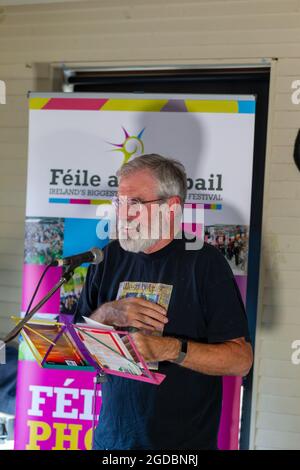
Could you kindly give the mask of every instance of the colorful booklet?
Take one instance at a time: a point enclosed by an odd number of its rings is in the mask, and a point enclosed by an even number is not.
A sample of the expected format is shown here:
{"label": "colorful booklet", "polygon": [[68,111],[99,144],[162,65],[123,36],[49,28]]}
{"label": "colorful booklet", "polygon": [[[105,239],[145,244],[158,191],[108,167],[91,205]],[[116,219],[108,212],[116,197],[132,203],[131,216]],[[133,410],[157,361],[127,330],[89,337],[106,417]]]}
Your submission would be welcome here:
{"label": "colorful booklet", "polygon": [[112,326],[105,325],[85,317],[86,324],[74,324],[73,326],[78,336],[95,361],[100,365],[102,369],[107,368],[116,371],[127,372],[136,375],[142,375],[142,364],[138,360],[137,356],[131,354],[125,345],[123,338],[116,331]]}
{"label": "colorful booklet", "polygon": [[[119,299],[131,297],[135,297],[142,298],[157,304],[168,310],[170,300],[173,286],[161,283],[143,282],[139,282],[125,281],[120,283],[116,299]],[[154,332],[143,328],[142,333],[151,335],[162,336],[163,330]],[[158,362],[148,362],[147,365],[151,370],[158,370],[159,365]]]}
{"label": "colorful booklet", "polygon": [[[76,344],[70,333],[67,329],[65,324],[55,321],[38,319],[38,320],[31,319],[23,328],[21,332],[22,337],[29,347],[32,353],[39,365],[45,368],[87,368],[92,370],[92,367],[82,353]],[[20,319],[16,317],[12,317],[17,324]]]}
{"label": "colorful booklet", "polygon": [[[46,368],[93,370],[95,369],[103,373],[115,375],[156,384],[160,384],[164,379],[164,375],[150,371],[143,358],[139,353],[129,332],[116,330],[112,327],[87,319],[89,323],[77,324],[38,319],[32,319],[24,325],[21,334],[28,345],[40,366]],[[14,322],[18,323],[21,319],[13,317]],[[130,345],[131,353],[126,345]]]}

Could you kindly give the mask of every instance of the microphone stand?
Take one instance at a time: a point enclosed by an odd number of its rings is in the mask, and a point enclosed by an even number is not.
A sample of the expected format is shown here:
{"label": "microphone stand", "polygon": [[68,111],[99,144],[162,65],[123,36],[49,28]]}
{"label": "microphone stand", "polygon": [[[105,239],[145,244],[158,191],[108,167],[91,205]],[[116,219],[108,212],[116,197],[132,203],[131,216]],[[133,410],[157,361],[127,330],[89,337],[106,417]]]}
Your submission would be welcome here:
{"label": "microphone stand", "polygon": [[65,271],[60,279],[44,297],[40,301],[17,325],[10,331],[2,341],[2,342],[6,344],[11,341],[19,334],[23,327],[33,316],[52,296],[61,286],[70,280],[74,273],[74,269],[78,266],[72,263]]}
{"label": "microphone stand", "polygon": [[[71,264],[62,275],[60,279],[51,289],[40,301],[18,324],[10,331],[2,341],[0,339],[0,344],[6,344],[11,341],[19,334],[23,327],[33,316],[52,296],[61,286],[70,280],[74,273],[74,269],[79,266],[75,264]],[[94,402],[93,409],[92,432],[92,446],[94,443],[94,431],[96,419],[96,407],[97,387],[102,383],[107,381],[106,374],[102,371],[98,371],[94,379]]]}

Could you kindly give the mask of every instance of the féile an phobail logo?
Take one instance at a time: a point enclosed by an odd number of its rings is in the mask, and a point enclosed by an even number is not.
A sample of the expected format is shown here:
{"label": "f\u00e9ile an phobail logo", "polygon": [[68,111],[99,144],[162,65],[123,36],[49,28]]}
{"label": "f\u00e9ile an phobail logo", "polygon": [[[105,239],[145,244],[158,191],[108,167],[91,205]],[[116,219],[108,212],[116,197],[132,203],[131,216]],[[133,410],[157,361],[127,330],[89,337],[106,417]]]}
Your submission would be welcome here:
{"label": "f\u00e9ile an phobail logo", "polygon": [[2,80],[0,80],[0,104],[6,104],[6,86],[4,81]]}
{"label": "f\u00e9ile an phobail logo", "polygon": [[140,155],[144,153],[144,145],[142,140],[142,136],[144,132],[145,128],[144,128],[136,135],[129,135],[129,134],[124,127],[122,127],[124,134],[124,139],[122,143],[118,144],[113,143],[109,142],[108,143],[116,148],[110,150],[113,151],[122,152],[123,156],[123,160],[122,165],[126,164],[130,159],[131,157]]}

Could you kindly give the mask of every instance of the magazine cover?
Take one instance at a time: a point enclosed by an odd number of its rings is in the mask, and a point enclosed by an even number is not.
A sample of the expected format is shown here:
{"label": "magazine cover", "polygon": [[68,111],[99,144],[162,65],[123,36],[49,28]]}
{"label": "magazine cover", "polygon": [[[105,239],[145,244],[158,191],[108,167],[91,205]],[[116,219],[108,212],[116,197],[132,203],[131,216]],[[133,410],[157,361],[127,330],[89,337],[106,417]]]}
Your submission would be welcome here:
{"label": "magazine cover", "polygon": [[[142,282],[137,282],[125,281],[120,283],[116,300],[131,297],[138,297],[155,303],[161,306],[167,310],[169,305],[170,300],[173,286],[165,284],[160,283]],[[145,334],[162,335],[164,329],[155,332],[145,329],[141,331]],[[147,365],[149,369],[154,370],[158,370],[158,362],[148,362]]]}

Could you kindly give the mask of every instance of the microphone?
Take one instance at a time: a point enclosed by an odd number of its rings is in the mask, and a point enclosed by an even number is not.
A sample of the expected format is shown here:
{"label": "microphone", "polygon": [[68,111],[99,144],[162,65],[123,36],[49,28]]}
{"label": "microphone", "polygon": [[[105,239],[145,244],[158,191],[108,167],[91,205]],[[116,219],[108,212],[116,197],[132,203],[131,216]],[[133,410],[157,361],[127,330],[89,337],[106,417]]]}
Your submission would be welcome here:
{"label": "microphone", "polygon": [[84,263],[98,264],[102,262],[104,257],[102,249],[95,247],[89,250],[89,251],[66,257],[61,259],[57,259],[52,262],[50,266],[70,266],[77,267]]}

